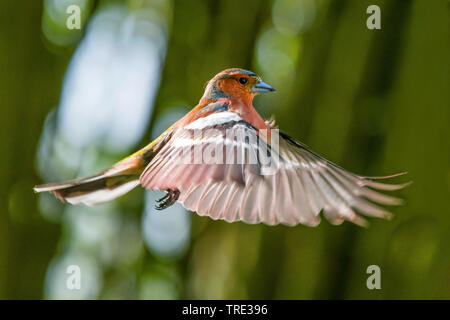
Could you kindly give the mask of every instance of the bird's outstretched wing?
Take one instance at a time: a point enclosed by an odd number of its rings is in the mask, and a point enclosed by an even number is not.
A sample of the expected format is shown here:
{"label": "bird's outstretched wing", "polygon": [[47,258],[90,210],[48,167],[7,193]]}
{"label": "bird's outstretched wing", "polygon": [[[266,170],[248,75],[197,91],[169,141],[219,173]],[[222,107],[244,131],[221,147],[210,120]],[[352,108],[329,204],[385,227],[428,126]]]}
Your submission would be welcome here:
{"label": "bird's outstretched wing", "polygon": [[172,194],[176,193],[177,198],[172,198],[179,201],[188,209],[196,212],[200,215],[231,222],[242,221],[253,224],[262,222],[270,225],[283,224],[290,225],[303,224],[316,227],[320,221],[320,211],[334,224],[339,224],[346,220],[364,226],[367,221],[357,214],[386,218],[390,218],[390,213],[375,204],[398,205],[402,200],[373,190],[396,190],[404,187],[408,184],[393,185],[377,182],[372,180],[386,177],[370,178],[357,175],[343,169],[314,153],[285,134],[280,133],[277,145],[269,144],[261,133],[234,113],[228,112],[218,112],[197,120],[176,132],[172,138],[149,164],[140,177],[141,184],[148,189],[165,190]]}

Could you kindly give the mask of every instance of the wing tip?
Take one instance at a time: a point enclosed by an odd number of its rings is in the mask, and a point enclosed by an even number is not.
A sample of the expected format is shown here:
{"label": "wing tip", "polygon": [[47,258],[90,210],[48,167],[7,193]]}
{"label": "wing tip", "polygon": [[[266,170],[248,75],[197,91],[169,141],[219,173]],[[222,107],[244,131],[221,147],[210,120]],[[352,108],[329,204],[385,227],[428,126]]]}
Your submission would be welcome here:
{"label": "wing tip", "polygon": [[362,186],[367,186],[375,189],[389,191],[394,191],[403,189],[407,187],[413,183],[413,181],[409,181],[405,183],[399,184],[392,184],[382,183],[370,180],[365,178],[363,182],[362,181]]}
{"label": "wing tip", "polygon": [[365,179],[375,180],[379,180],[388,179],[401,176],[408,174],[407,170],[406,172],[405,170],[404,172],[402,172],[394,174],[383,176],[360,176]]}

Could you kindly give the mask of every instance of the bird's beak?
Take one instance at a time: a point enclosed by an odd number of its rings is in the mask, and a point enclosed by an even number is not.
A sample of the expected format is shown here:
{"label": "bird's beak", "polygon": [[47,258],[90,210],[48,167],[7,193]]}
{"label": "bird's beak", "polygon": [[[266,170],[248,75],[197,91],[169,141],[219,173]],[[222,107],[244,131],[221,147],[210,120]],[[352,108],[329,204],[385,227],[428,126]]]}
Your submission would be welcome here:
{"label": "bird's beak", "polygon": [[266,92],[270,92],[275,91],[275,89],[271,87],[271,86],[264,82],[260,80],[252,87],[250,91],[252,92],[259,93]]}

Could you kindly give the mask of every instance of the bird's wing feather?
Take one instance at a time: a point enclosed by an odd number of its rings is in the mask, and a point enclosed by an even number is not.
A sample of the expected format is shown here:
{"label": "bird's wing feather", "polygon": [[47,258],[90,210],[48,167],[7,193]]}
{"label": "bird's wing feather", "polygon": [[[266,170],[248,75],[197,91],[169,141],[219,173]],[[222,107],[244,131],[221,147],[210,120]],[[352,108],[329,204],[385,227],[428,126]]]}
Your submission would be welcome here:
{"label": "bird's wing feather", "polygon": [[[173,137],[148,166],[140,177],[141,184],[148,189],[171,190],[180,190],[179,201],[188,209],[196,212],[200,215],[228,221],[244,221],[248,223],[256,223],[296,225],[300,223],[312,226],[319,224],[321,211],[332,224],[339,224],[347,220],[362,226],[367,223],[360,215],[390,218],[390,213],[374,203],[393,205],[402,203],[400,199],[385,195],[368,188],[387,190],[399,189],[407,185],[393,185],[376,182],[343,169],[314,153],[285,134],[280,133],[278,151],[266,144],[256,129],[246,122],[225,112],[222,118],[218,115],[200,120],[192,128],[202,129],[202,133],[197,135],[188,127],[178,130]],[[275,174],[265,174],[266,167],[259,151],[261,147],[269,149],[269,159],[277,164]],[[218,157],[212,159],[204,159],[203,155],[210,155],[212,150],[214,156],[223,151],[223,163],[217,163]],[[200,154],[202,159],[194,159]]]}

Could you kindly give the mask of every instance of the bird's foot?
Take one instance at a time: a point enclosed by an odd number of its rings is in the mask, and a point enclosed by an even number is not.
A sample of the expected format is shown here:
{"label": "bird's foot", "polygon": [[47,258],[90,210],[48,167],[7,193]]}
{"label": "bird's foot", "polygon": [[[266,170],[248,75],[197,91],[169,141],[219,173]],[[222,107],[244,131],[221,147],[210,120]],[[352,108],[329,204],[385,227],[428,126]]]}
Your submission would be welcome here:
{"label": "bird's foot", "polygon": [[177,201],[180,194],[179,190],[174,190],[168,189],[166,195],[157,201],[159,203],[154,207],[158,210],[162,210],[167,208],[174,204]]}

